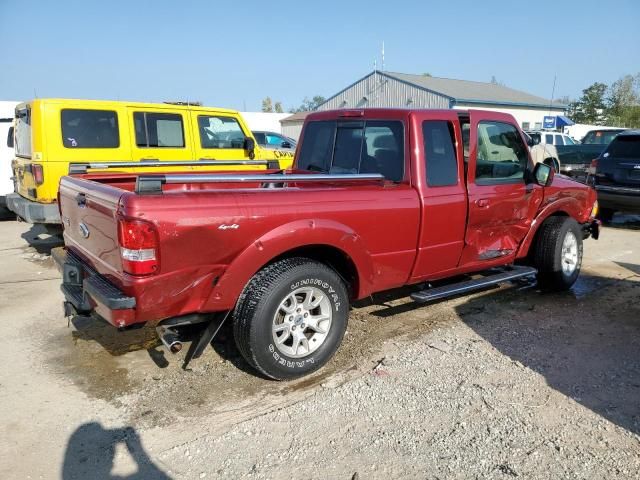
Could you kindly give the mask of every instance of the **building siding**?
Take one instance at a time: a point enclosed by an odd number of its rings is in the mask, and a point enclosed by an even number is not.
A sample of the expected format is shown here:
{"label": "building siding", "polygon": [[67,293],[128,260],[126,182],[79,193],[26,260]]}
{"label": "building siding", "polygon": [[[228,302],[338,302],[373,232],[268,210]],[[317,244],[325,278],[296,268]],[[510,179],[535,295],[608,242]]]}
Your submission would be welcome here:
{"label": "building siding", "polygon": [[286,122],[282,122],[282,129],[281,133],[286,136],[298,141],[301,133],[304,122],[304,120],[296,120],[298,121]]}
{"label": "building siding", "polygon": [[367,76],[328,100],[317,109],[326,110],[346,108],[450,108],[450,98],[445,96],[418,88],[406,83],[373,72]]}

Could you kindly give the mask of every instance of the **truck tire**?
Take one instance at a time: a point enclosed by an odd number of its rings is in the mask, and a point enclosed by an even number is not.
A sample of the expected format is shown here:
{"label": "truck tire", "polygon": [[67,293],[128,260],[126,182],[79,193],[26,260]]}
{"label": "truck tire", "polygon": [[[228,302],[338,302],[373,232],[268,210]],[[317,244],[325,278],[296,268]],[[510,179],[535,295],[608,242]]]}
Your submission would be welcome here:
{"label": "truck tire", "polygon": [[569,217],[551,217],[544,222],[538,235],[534,255],[534,262],[538,271],[537,278],[539,287],[545,291],[561,291],[569,289],[575,282],[580,272],[583,253],[583,234],[577,222]]}
{"label": "truck tire", "polygon": [[247,362],[266,376],[278,380],[289,380],[306,375],[322,367],[334,355],[342,340],[347,324],[349,308],[349,299],[345,283],[333,269],[321,263],[307,258],[296,257],[277,261],[265,267],[253,276],[238,299],[234,313],[234,333],[236,345]]}

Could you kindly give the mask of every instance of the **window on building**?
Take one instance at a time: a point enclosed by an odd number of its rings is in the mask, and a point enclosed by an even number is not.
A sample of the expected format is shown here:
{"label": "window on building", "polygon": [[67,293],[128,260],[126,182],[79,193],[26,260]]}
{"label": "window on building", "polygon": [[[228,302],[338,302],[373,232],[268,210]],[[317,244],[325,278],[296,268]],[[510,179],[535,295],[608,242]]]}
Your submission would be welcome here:
{"label": "window on building", "polygon": [[235,118],[222,116],[201,115],[197,117],[200,137],[201,147],[208,149],[240,149],[244,148],[245,135],[238,122]]}
{"label": "window on building", "polygon": [[542,123],[540,122],[536,122],[534,126],[534,130],[538,130],[542,129]]}
{"label": "window on building", "polygon": [[298,160],[298,168],[339,174],[368,173],[380,173],[388,180],[401,181],[404,174],[404,140],[402,123],[397,121],[379,121],[371,120],[366,122],[358,121],[325,121],[309,122],[305,128],[304,139]]}
{"label": "window on building", "polygon": [[458,181],[458,168],[455,147],[455,136],[451,122],[445,121],[426,121],[422,124],[426,170],[427,183],[429,187],[457,185]]}
{"label": "window on building", "polygon": [[522,122],[522,129],[526,131],[530,130],[530,122]]}
{"label": "window on building", "polygon": [[61,112],[61,124],[63,145],[67,148],[119,148],[119,138],[117,112],[112,111],[77,109],[63,109]]}
{"label": "window on building", "polygon": [[480,122],[478,126],[478,138],[475,179],[477,184],[512,183],[522,182],[528,159],[527,148],[517,130],[513,125],[500,122]]}
{"label": "window on building", "polygon": [[164,113],[136,112],[133,115],[135,129],[136,143],[137,147],[172,148],[181,148],[185,146],[183,122],[181,114]]}

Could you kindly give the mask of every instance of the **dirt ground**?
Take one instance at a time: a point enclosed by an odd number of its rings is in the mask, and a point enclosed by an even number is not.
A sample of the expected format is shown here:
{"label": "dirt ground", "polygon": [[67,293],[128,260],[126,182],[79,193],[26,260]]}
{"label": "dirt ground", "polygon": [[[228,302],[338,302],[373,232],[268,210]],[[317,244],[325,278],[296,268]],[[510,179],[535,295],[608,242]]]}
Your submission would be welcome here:
{"label": "dirt ground", "polygon": [[121,333],[96,321],[76,318],[69,324],[62,314],[59,276],[48,254],[57,241],[18,221],[0,222],[0,319],[5,337],[0,375],[0,479],[51,478],[319,478],[640,478],[640,217],[621,217],[603,231],[600,241],[586,240],[582,275],[571,292],[543,295],[533,286],[504,287],[419,308],[410,301],[407,289],[380,295],[353,308],[346,338],[336,357],[316,375],[293,382],[279,383],[260,378],[241,358],[226,327],[208,351],[186,371],[181,368],[182,357],[166,353],[148,330]]}

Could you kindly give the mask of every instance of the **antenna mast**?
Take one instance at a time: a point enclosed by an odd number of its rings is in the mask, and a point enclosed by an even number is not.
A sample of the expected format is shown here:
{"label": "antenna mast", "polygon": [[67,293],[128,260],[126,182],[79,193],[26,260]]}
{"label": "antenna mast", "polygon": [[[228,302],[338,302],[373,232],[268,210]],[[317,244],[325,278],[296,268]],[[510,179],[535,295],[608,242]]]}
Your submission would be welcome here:
{"label": "antenna mast", "polygon": [[384,44],[384,40],[382,43],[382,71],[386,70],[385,69],[385,59]]}

